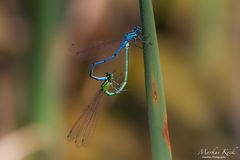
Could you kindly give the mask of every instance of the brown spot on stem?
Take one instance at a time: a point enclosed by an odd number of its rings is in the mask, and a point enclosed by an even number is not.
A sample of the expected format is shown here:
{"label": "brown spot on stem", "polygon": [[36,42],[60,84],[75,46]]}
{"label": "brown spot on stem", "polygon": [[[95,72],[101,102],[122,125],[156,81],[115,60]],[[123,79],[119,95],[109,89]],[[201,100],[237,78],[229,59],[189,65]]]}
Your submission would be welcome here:
{"label": "brown spot on stem", "polygon": [[154,88],[153,93],[153,98],[156,103],[158,99],[157,92]]}
{"label": "brown spot on stem", "polygon": [[153,100],[156,104],[158,101],[158,94],[156,82],[154,78],[152,78],[152,92]]}
{"label": "brown spot on stem", "polygon": [[163,135],[165,139],[165,141],[167,145],[168,149],[170,153],[170,157],[171,155],[171,146],[169,134],[168,128],[168,124],[167,115],[165,111],[164,115],[163,128]]}

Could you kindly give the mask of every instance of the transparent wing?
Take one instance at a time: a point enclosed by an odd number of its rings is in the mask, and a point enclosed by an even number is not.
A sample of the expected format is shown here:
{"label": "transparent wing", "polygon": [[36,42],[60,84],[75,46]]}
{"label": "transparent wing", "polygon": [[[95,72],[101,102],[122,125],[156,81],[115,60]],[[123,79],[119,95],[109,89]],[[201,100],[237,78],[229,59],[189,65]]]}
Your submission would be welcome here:
{"label": "transparent wing", "polygon": [[103,93],[101,89],[96,93],[96,94],[93,100],[83,113],[82,113],[78,119],[74,124],[67,137],[69,141],[73,141],[73,139],[78,147],[84,146],[85,148],[88,144],[90,138],[94,131],[96,124],[96,116],[99,103],[103,95]]}
{"label": "transparent wing", "polygon": [[80,62],[95,59],[100,59],[109,55],[113,54],[121,44],[123,42],[123,38],[119,38],[121,39],[116,39],[103,41],[95,42],[91,42],[88,44],[84,45],[84,47],[79,45],[78,43],[73,43],[70,48],[70,52],[75,56],[76,60]]}

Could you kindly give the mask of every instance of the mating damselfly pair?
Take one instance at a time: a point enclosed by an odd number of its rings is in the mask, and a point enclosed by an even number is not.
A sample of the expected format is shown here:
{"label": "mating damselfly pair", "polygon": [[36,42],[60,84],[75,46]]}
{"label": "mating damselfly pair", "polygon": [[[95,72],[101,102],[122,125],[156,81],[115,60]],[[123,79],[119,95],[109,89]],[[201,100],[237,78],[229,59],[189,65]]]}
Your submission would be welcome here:
{"label": "mating damselfly pair", "polygon": [[[97,92],[93,100],[88,106],[86,109],[80,116],[73,126],[68,135],[68,140],[73,141],[80,147],[83,146],[87,146],[89,141],[90,136],[93,134],[95,128],[97,109],[98,111],[98,105],[101,99],[104,94],[108,96],[114,96],[124,91],[124,89],[127,83],[128,79],[128,55],[130,44],[132,41],[135,47],[139,47],[137,39],[138,40],[142,41],[140,42],[145,42],[143,39],[142,32],[142,28],[138,26],[135,26],[131,31],[126,33],[124,36],[124,38],[119,47],[112,55],[102,60],[95,62],[90,65],[90,72],[89,74],[90,78],[98,81],[102,81],[101,87],[100,88]],[[99,77],[94,75],[94,68],[99,65],[103,64],[109,61],[114,59],[117,55],[119,55],[122,50],[124,50],[125,55],[124,57],[125,61],[124,68],[124,79],[122,83],[120,84],[114,80],[114,74],[110,72],[106,72],[104,76]],[[110,88],[114,90],[112,92]]]}

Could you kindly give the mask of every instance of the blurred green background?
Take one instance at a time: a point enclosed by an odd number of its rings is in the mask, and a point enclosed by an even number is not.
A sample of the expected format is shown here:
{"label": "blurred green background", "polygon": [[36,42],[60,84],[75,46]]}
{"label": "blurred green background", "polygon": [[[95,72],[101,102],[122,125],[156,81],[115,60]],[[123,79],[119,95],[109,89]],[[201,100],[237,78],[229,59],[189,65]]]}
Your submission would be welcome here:
{"label": "blurred green background", "polygon": [[[95,60],[93,58],[80,61],[74,52],[70,48],[72,43],[76,41],[80,48],[86,48],[94,41],[100,41],[113,39],[122,35],[136,25],[140,25],[139,5],[137,0],[45,0],[41,1],[19,0],[0,1],[0,159],[11,160],[56,159],[113,160],[151,160],[151,153],[147,117],[147,105],[145,95],[145,88],[142,49],[130,48],[129,81],[127,85],[127,91],[115,97],[104,97],[101,103],[102,110],[98,116],[96,131],[87,148],[77,148],[73,143],[69,143],[66,137],[70,128],[81,112],[90,102],[101,84],[88,78],[88,64]],[[169,130],[174,160],[190,160],[198,158],[198,152],[203,148],[212,149],[216,147],[231,148],[239,145],[240,139],[240,129],[238,123],[240,119],[240,78],[239,67],[240,57],[239,53],[240,47],[240,2],[236,0],[155,0],[153,3],[160,50],[161,64],[163,71],[168,116]],[[120,56],[119,60],[110,63],[98,68],[96,72],[100,74],[109,69],[120,71],[119,75],[121,78],[122,61]],[[96,53],[107,51],[100,49]]]}

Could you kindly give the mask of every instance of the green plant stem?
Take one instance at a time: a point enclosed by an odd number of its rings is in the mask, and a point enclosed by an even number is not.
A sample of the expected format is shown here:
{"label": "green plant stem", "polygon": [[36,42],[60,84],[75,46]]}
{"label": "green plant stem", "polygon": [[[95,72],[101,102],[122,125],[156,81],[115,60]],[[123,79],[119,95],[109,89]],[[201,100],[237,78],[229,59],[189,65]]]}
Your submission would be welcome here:
{"label": "green plant stem", "polygon": [[226,46],[226,42],[225,31],[226,25],[224,24],[228,24],[226,21],[227,17],[227,13],[226,6],[228,6],[229,2],[230,1],[216,0],[199,0],[201,1],[197,1],[196,9],[197,17],[196,16],[197,22],[197,28],[196,32],[197,34],[196,39],[197,37],[196,44],[197,48],[196,48],[198,53],[196,57],[196,65],[197,63],[201,73],[199,74],[203,74],[211,72],[211,66],[217,62],[220,58],[225,59],[223,54]]}
{"label": "green plant stem", "polygon": [[30,123],[32,122],[40,124],[44,127],[40,131],[39,138],[43,141],[51,141],[53,145],[46,147],[46,155],[48,155],[58,142],[57,137],[55,133],[59,133],[60,126],[61,112],[61,95],[60,86],[61,82],[60,75],[62,67],[54,60],[52,51],[51,51],[53,44],[55,38],[58,30],[59,19],[63,14],[64,0],[49,0],[33,1],[29,0],[27,4],[27,11],[32,27],[33,38],[32,39],[32,46],[30,49],[27,59],[27,67],[29,75],[29,102],[27,110],[28,112],[27,118],[25,123]]}
{"label": "green plant stem", "polygon": [[[172,156],[171,155],[171,149],[170,142],[168,134],[168,129],[166,109],[164,92],[163,81],[160,65],[159,56],[159,51],[157,38],[154,17],[152,4],[152,0],[140,0],[140,8],[142,24],[144,37],[147,37],[146,42],[143,47],[144,47],[144,56],[145,78],[148,107],[149,124],[151,140],[152,160],[171,160]],[[151,41],[151,44],[147,43]]]}

